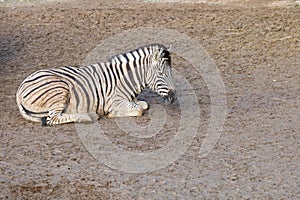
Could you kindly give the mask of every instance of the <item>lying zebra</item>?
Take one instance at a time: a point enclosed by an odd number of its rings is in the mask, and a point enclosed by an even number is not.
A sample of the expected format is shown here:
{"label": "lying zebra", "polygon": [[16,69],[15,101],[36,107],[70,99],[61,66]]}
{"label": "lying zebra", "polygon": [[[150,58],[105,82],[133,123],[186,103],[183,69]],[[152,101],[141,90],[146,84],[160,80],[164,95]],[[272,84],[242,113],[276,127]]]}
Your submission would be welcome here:
{"label": "lying zebra", "polygon": [[148,109],[148,104],[144,101],[137,101],[136,97],[145,87],[149,87],[170,102],[174,102],[176,98],[174,91],[174,87],[171,78],[171,62],[170,53],[164,45],[156,44],[152,44],[132,51],[114,56],[107,62],[81,67],[71,67],[67,66],[58,68],[40,70],[35,72],[24,80],[20,86],[16,94],[16,99],[20,112],[25,119],[37,122],[42,122],[42,125],[62,124],[73,122],[91,122],[99,119],[100,116],[105,115],[109,117],[142,116],[143,110]]}

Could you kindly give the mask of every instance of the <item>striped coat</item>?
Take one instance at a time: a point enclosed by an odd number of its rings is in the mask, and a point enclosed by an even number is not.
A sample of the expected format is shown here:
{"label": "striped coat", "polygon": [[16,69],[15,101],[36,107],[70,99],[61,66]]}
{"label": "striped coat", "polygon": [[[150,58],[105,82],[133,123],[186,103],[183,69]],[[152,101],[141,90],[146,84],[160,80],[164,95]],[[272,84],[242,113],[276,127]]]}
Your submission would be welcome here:
{"label": "striped coat", "polygon": [[74,67],[68,66],[57,68],[40,70],[27,77],[22,83],[19,88],[16,95],[17,103],[22,116],[26,119],[37,122],[42,122],[43,125],[60,124],[72,122],[91,122],[98,119],[101,115],[108,115],[108,117],[138,116],[142,115],[144,109],[148,109],[148,104],[143,101],[137,101],[136,96],[147,86],[148,86],[162,96],[172,101],[175,101],[174,87],[171,78],[171,64],[170,53],[164,46],[157,44],[153,44],[122,54],[117,55],[111,58],[108,62],[95,64],[82,67]]}

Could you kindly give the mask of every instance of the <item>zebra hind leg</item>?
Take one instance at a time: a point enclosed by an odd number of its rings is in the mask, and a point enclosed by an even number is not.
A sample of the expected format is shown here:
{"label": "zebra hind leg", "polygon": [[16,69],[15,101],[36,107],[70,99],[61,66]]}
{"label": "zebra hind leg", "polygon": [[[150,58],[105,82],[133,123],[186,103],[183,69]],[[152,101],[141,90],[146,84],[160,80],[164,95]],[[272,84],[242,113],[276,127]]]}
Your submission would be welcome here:
{"label": "zebra hind leg", "polygon": [[[53,125],[69,123],[74,122],[86,123],[90,123],[93,122],[93,118],[88,114],[72,114],[57,112],[49,112],[49,113],[48,117],[42,118],[42,125]],[[94,115],[93,117],[95,117]]]}

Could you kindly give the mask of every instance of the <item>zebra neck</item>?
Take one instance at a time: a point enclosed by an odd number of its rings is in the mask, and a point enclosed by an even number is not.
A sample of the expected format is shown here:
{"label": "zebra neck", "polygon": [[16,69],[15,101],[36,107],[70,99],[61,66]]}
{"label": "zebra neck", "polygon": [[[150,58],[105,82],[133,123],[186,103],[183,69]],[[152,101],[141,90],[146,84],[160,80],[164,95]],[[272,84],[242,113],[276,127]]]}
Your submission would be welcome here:
{"label": "zebra neck", "polygon": [[135,66],[131,65],[128,63],[120,63],[119,65],[115,63],[112,63],[111,68],[118,80],[117,87],[117,93],[122,94],[122,97],[128,99],[128,100],[132,100],[137,97],[138,94],[142,92],[142,91],[146,86],[146,81],[145,70],[144,66]]}

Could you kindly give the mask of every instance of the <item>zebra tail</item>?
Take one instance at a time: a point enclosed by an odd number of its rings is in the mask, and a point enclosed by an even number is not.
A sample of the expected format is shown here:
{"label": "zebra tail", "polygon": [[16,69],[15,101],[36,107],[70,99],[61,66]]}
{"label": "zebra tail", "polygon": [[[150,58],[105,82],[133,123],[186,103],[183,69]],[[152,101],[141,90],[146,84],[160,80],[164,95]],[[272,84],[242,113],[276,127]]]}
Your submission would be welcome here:
{"label": "zebra tail", "polygon": [[17,98],[17,104],[19,108],[19,110],[22,116],[27,120],[35,122],[42,122],[42,117],[38,117],[30,115],[30,110],[29,112],[25,110],[24,106],[23,106],[19,100],[18,96]]}

